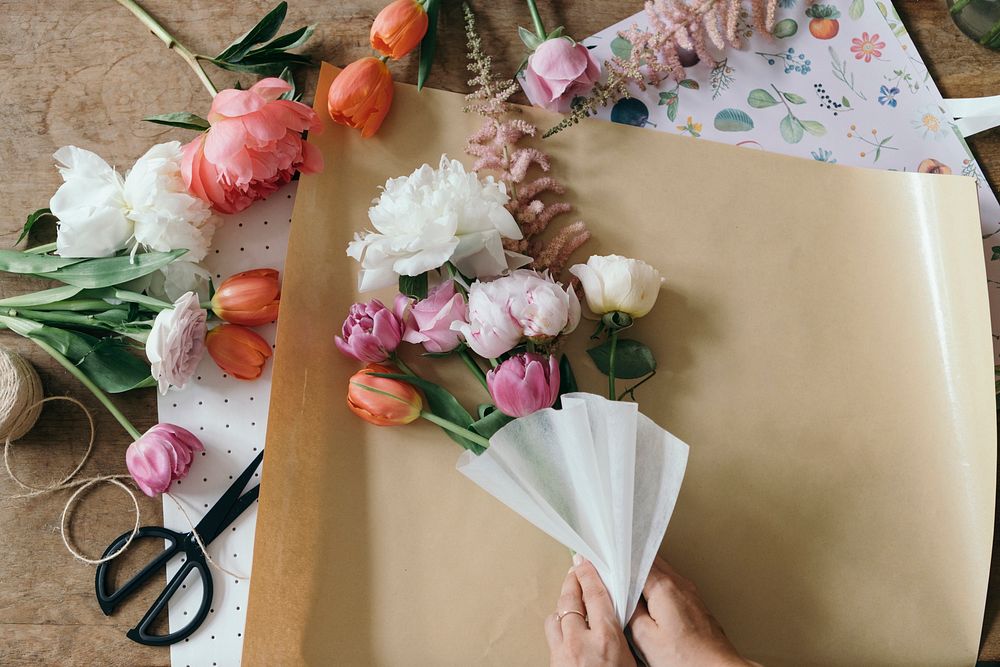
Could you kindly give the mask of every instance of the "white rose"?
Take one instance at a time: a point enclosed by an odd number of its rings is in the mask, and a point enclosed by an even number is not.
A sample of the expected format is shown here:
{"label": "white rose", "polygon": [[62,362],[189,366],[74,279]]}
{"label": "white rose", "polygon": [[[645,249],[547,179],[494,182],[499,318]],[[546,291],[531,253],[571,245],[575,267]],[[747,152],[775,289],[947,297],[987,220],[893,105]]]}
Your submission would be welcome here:
{"label": "white rose", "polygon": [[657,298],[662,281],[659,271],[644,261],[613,255],[606,256],[591,256],[585,264],[575,265],[569,269],[573,275],[580,279],[589,308],[594,313],[600,315],[616,311],[628,314],[634,318],[645,316],[652,308]]}
{"label": "white rose", "polygon": [[180,297],[175,303],[173,308],[166,309],[157,314],[146,344],[146,355],[151,364],[151,373],[158,383],[160,393],[165,394],[170,386],[183,388],[194,373],[205,349],[205,338],[207,331],[207,313],[200,305],[198,297],[195,293],[189,292]]}
{"label": "white rose", "polygon": [[387,180],[381,195],[369,210],[369,218],[376,231],[359,235],[349,244],[347,254],[362,263],[358,288],[363,292],[395,285],[399,275],[415,276],[440,267],[450,260],[465,275],[473,277],[492,277],[527,263],[531,258],[504,251],[502,238],[521,239],[522,234],[514,218],[505,207],[509,200],[504,184],[489,177],[481,181],[474,172],[466,172],[462,163],[442,156],[439,168],[435,169],[425,164],[408,176]]}

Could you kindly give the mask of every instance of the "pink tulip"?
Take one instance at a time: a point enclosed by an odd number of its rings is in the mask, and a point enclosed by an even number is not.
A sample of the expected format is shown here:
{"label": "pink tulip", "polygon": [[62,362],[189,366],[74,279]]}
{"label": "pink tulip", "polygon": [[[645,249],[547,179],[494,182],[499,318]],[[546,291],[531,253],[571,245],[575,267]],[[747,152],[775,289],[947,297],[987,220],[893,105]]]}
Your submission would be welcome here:
{"label": "pink tulip", "polygon": [[366,303],[355,303],[351,308],[342,328],[342,336],[335,336],[335,343],[341,352],[364,363],[378,363],[386,361],[395,351],[402,339],[404,328],[403,322],[409,308],[409,299],[400,293],[396,298],[393,310],[388,309],[380,300],[373,299]]}
{"label": "pink tulip", "polygon": [[465,322],[467,315],[467,304],[462,295],[457,293],[451,280],[432,289],[426,298],[413,305],[411,310],[412,318],[408,321],[402,340],[417,344],[422,343],[427,352],[436,353],[448,352],[458,347],[462,339],[461,334],[451,328],[453,322]]}
{"label": "pink tulip", "polygon": [[553,405],[558,397],[560,381],[560,374],[557,359],[553,356],[545,357],[535,353],[520,353],[509,358],[487,373],[487,386],[497,408],[506,415],[517,418],[525,416]]}
{"label": "pink tulip", "polygon": [[129,446],[126,452],[126,464],[130,474],[140,489],[148,496],[154,497],[168,490],[172,481],[183,479],[188,473],[195,453],[204,451],[204,446],[196,436],[182,427],[166,423],[161,423],[154,426]]}
{"label": "pink tulip", "polygon": [[302,134],[305,130],[320,131],[321,124],[315,112],[303,103],[277,99],[292,88],[288,83],[278,78],[264,78],[247,90],[228,89],[219,92],[213,100],[208,118],[211,128],[183,147],[182,175],[190,192],[210,204],[217,212],[228,214],[239,212],[258,200],[263,199],[291,180],[296,171],[311,173],[322,170],[323,162],[319,149],[303,141]]}
{"label": "pink tulip", "polygon": [[552,111],[567,112],[574,97],[588,95],[600,77],[600,68],[585,46],[565,37],[558,37],[545,41],[537,47],[528,59],[523,76],[519,80],[525,93],[532,104]]}

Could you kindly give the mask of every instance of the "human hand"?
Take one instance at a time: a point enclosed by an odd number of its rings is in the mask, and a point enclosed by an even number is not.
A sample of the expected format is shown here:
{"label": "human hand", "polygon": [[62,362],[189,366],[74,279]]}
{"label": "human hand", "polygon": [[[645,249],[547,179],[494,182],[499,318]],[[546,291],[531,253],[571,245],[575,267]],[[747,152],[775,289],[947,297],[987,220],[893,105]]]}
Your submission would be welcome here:
{"label": "human hand", "polygon": [[573,565],[566,577],[557,606],[557,612],[546,618],[545,632],[550,651],[550,666],[555,667],[634,667],[636,663],[616,617],[611,599],[604,584],[592,563],[576,554]]}
{"label": "human hand", "polygon": [[633,642],[643,660],[651,667],[744,667],[758,664],[743,659],[729,641],[720,625],[699,598],[694,584],[678,574],[661,558],[657,556],[643,590],[643,596],[629,624]]}

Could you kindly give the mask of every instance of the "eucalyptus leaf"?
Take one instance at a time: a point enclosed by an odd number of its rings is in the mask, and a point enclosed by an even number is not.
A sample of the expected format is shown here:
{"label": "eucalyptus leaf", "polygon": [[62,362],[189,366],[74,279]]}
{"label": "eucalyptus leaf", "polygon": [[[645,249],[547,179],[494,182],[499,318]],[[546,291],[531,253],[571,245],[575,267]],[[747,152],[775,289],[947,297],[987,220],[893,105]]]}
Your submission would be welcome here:
{"label": "eucalyptus leaf", "polygon": [[204,131],[209,129],[210,123],[205,119],[192,113],[184,112],[174,112],[147,117],[142,121],[163,125],[198,131]]}
{"label": "eucalyptus leaf", "polygon": [[807,101],[803,97],[794,93],[788,92],[782,92],[783,97],[788,101],[793,104],[799,105],[804,103]]}
{"label": "eucalyptus leaf", "polygon": [[825,135],[827,131],[824,125],[818,121],[810,120],[799,121],[804,130],[817,137]]}
{"label": "eucalyptus leaf", "polygon": [[865,4],[865,0],[852,0],[848,13],[851,19],[856,20],[860,19],[864,12]]}
{"label": "eucalyptus leaf", "polygon": [[48,271],[32,271],[38,276],[85,288],[101,288],[120,284],[151,273],[165,266],[187,252],[184,248],[167,252],[155,252],[138,254],[133,258],[127,255],[117,257],[93,259],[83,261],[77,260],[72,264]]}
{"label": "eucalyptus leaf", "polygon": [[[621,379],[636,379],[644,377],[656,369],[656,361],[651,349],[644,344],[636,340],[619,338],[617,342],[615,364],[615,377]],[[588,349],[587,352],[599,370],[606,375],[610,372],[610,339],[593,348]]]}
{"label": "eucalyptus leaf", "polygon": [[237,60],[241,58],[257,44],[265,42],[273,38],[277,33],[286,16],[288,2],[282,1],[266,15],[249,31],[237,39],[215,58],[215,60],[224,61]]}
{"label": "eucalyptus leaf", "polygon": [[782,120],[779,125],[780,134],[786,142],[794,144],[800,142],[804,135],[804,130],[803,126],[799,120],[789,113]]}
{"label": "eucalyptus leaf", "polygon": [[87,261],[85,258],[66,258],[53,255],[26,253],[15,250],[0,250],[0,271],[22,274],[30,274],[47,273]]}
{"label": "eucalyptus leaf", "polygon": [[633,47],[631,42],[619,36],[614,38],[611,43],[611,50],[614,55],[622,60],[626,60],[630,58]]}
{"label": "eucalyptus leaf", "polygon": [[793,36],[798,31],[798,24],[794,19],[786,18],[776,23],[772,32],[772,35],[777,38],[787,38]]}
{"label": "eucalyptus leaf", "polygon": [[17,239],[13,245],[18,245],[27,237],[32,229],[37,223],[50,220],[56,222],[57,218],[52,214],[50,208],[41,208],[28,215],[25,223]]}
{"label": "eucalyptus leaf", "polygon": [[754,128],[754,123],[751,117],[745,112],[739,109],[733,108],[726,108],[719,111],[714,118],[714,127],[720,131],[731,132],[739,132],[748,131]]}
{"label": "eucalyptus leaf", "polygon": [[757,88],[751,91],[748,96],[748,102],[751,107],[756,108],[767,108],[779,104],[779,100],[775,99],[767,90]]}
{"label": "eucalyptus leaf", "polygon": [[74,297],[82,291],[82,287],[68,285],[58,287],[31,293],[0,299],[0,307],[13,308],[29,308],[33,306],[38,306],[56,303]]}
{"label": "eucalyptus leaf", "polygon": [[418,91],[422,89],[426,82],[431,70],[436,50],[438,22],[440,10],[440,0],[428,0],[426,6],[428,17],[428,29],[420,44],[417,84]]}
{"label": "eucalyptus leaf", "polygon": [[[467,429],[474,423],[472,416],[467,412],[453,395],[444,388],[428,380],[410,375],[387,373],[371,373],[372,376],[399,380],[415,386],[422,391],[426,399],[428,410],[435,415]],[[486,450],[480,445],[448,430],[442,429],[449,437],[463,447],[472,451],[477,455]]]}

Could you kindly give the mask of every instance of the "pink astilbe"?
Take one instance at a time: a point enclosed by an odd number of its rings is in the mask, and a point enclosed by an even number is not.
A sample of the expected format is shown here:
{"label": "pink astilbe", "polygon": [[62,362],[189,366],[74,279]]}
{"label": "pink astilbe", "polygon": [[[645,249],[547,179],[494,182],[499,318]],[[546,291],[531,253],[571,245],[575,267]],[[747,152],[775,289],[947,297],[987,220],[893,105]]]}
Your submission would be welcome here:
{"label": "pink astilbe", "polygon": [[[572,205],[563,201],[543,201],[542,195],[565,195],[566,188],[548,173],[551,167],[550,157],[539,149],[518,145],[523,139],[536,137],[537,127],[521,118],[508,118],[516,110],[508,101],[518,85],[511,79],[503,79],[492,72],[492,59],[483,52],[480,38],[476,32],[474,16],[466,4],[464,8],[468,43],[468,68],[475,75],[468,83],[475,91],[467,96],[466,111],[474,112],[484,117],[483,125],[468,140],[465,152],[476,158],[472,168],[476,171],[492,171],[507,187],[511,197],[507,207],[518,222],[524,238],[517,240],[504,239],[504,245],[507,250],[524,254],[534,258],[529,267],[539,270],[549,270],[556,279],[568,261],[570,254],[591,237],[583,222],[578,221],[566,226],[548,239],[541,238],[553,219],[572,210]],[[534,178],[528,175],[533,169],[542,173]]]}

